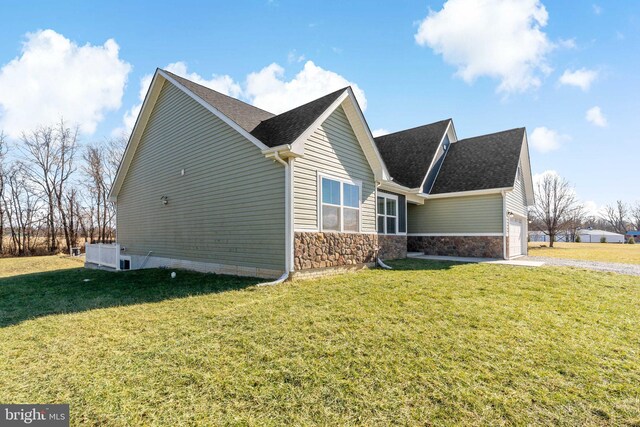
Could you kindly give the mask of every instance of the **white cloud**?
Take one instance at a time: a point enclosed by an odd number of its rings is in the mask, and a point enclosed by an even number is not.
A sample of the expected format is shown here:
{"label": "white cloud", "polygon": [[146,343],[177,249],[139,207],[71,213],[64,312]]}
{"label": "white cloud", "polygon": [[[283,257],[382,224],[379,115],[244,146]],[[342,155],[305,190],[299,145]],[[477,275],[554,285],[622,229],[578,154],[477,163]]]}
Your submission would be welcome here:
{"label": "white cloud", "polygon": [[595,106],[587,110],[585,117],[587,121],[599,127],[605,127],[609,124],[606,118],[603,114],[600,107]]}
{"label": "white cloud", "polygon": [[242,93],[242,87],[237,83],[228,75],[219,75],[213,74],[210,79],[203,78],[198,74],[194,72],[189,73],[187,70],[187,64],[181,61],[169,64],[165,68],[165,70],[192,81],[196,83],[207,87],[221,93],[234,97],[239,97]]}
{"label": "white cloud", "polygon": [[592,7],[594,14],[599,15],[601,14],[603,10],[602,7],[596,4],[593,4]]}
{"label": "white cloud", "polygon": [[536,127],[530,135],[529,140],[532,147],[541,152],[545,153],[559,149],[563,142],[567,141],[571,138],[567,135],[560,134],[556,131],[545,127]]}
{"label": "white cloud", "polygon": [[384,128],[380,128],[378,129],[372,130],[372,133],[373,137],[376,137],[385,135],[390,133],[390,131]]}
{"label": "white cloud", "polygon": [[599,216],[602,211],[602,207],[599,205],[594,201],[589,200],[582,203],[583,207],[585,211],[588,216]]}
{"label": "white cloud", "polygon": [[567,49],[574,49],[578,46],[577,45],[575,38],[572,38],[568,39],[561,39],[557,41],[558,46]]}
{"label": "white cloud", "polygon": [[[242,94],[242,87],[237,83],[228,75],[214,75],[209,79],[204,78],[198,74],[193,72],[188,72],[187,64],[181,61],[166,65],[164,69],[177,75],[180,76],[229,96],[238,97]],[[143,102],[152,80],[153,74],[147,74],[140,79],[139,102],[128,110],[123,117],[123,127],[117,128],[112,131],[112,134],[117,135],[124,134],[128,135],[131,131],[142,107]]]}
{"label": "white cloud", "polygon": [[598,76],[598,72],[594,70],[590,70],[585,68],[582,68],[574,71],[565,70],[559,80],[559,83],[578,87],[584,91],[589,91],[591,84],[595,81]]}
{"label": "white cloud", "polygon": [[541,173],[533,174],[532,179],[532,181],[534,185],[534,187],[537,187],[539,183],[543,181],[544,177],[548,175],[555,176],[559,176],[559,173],[555,170],[545,170],[545,171]]}
{"label": "white cloud", "polygon": [[[355,84],[338,74],[315,65],[312,61],[307,61],[304,65],[303,69],[290,80],[284,78],[285,69],[275,62],[259,71],[251,73],[247,76],[244,84],[240,84],[228,75],[214,75],[208,80],[195,73],[188,71],[187,64],[183,62],[175,62],[165,67],[166,70],[222,93],[242,100],[263,109],[277,114],[288,110],[350,85],[362,109],[365,110],[367,103],[364,91]],[[140,81],[139,102],[124,114],[122,127],[113,130],[113,135],[129,134],[133,127],[152,79],[152,74],[147,74]]]}
{"label": "white cloud", "polygon": [[299,62],[303,62],[305,59],[305,55],[301,54],[298,54],[296,50],[295,49],[291,51],[290,51],[287,56],[287,62],[290,64]]}
{"label": "white cloud", "polygon": [[366,109],[367,103],[364,92],[355,84],[338,74],[315,65],[312,61],[307,61],[301,71],[290,80],[284,78],[284,70],[280,65],[273,63],[259,71],[252,73],[247,76],[244,95],[255,106],[277,114],[308,102],[334,91],[350,85],[363,111]]}
{"label": "white cloud", "polygon": [[551,71],[546,62],[546,56],[554,47],[542,29],[547,24],[548,14],[543,4],[538,0],[448,0],[439,12],[430,11],[427,17],[421,22],[418,30],[414,37],[419,45],[429,47],[442,56],[446,62],[457,67],[457,75],[469,84],[480,76],[489,76],[501,80],[497,90],[504,93],[519,92],[540,86],[541,82],[540,75],[546,75]]}
{"label": "white cloud", "polygon": [[80,45],[49,29],[27,34],[20,55],[0,68],[0,128],[11,136],[16,137],[23,131],[27,131],[39,125],[50,125],[63,118],[70,124],[78,125],[83,133],[92,134],[103,119],[105,113],[120,108],[124,89],[131,66],[119,57],[119,46],[113,39],[109,39],[102,45]]}

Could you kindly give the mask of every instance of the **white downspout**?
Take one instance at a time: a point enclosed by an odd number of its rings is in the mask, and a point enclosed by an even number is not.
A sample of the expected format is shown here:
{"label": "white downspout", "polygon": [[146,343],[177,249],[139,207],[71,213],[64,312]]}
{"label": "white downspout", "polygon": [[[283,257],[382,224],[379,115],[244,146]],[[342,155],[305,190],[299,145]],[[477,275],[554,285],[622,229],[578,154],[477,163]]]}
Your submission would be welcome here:
{"label": "white downspout", "polygon": [[293,159],[291,159],[291,166],[288,162],[281,158],[278,152],[273,152],[273,156],[274,160],[282,164],[285,168],[285,271],[277,280],[257,284],[256,286],[269,286],[282,283],[287,280],[291,271],[293,271],[293,216],[292,201],[293,197],[292,184],[292,176]]}
{"label": "white downspout", "polygon": [[503,257],[505,260],[508,259],[507,247],[506,243],[507,235],[507,226],[506,195],[506,191],[505,190],[501,191],[502,196],[503,214]]}
{"label": "white downspout", "polygon": [[[387,265],[380,259],[378,255],[379,253],[379,243],[376,252],[376,264],[383,269],[390,270],[394,269],[393,268]],[[376,182],[375,193],[376,200],[375,207],[376,229],[376,234],[380,235],[379,234],[377,230],[377,220],[378,216],[377,207],[378,205],[377,200],[378,192],[378,188],[381,184],[381,182]],[[405,207],[405,219],[406,221],[407,214],[406,209],[406,205]],[[399,215],[399,206],[397,207],[398,211],[398,217]]]}

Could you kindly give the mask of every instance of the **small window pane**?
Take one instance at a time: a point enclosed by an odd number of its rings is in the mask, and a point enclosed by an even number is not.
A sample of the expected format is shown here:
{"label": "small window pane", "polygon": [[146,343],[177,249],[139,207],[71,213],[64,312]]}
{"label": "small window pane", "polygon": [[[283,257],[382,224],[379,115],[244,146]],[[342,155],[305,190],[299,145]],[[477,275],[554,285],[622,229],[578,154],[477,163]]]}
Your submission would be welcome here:
{"label": "small window pane", "polygon": [[377,207],[379,216],[380,215],[384,215],[385,213],[385,198],[383,197],[378,197],[377,199],[378,207]]}
{"label": "small window pane", "polygon": [[396,218],[394,217],[387,217],[387,222],[386,220],[387,226],[386,234],[395,234],[396,232]]}
{"label": "small window pane", "polygon": [[355,209],[345,208],[343,216],[344,216],[344,231],[355,231],[355,232],[359,231],[359,210]]}
{"label": "small window pane", "polygon": [[384,229],[385,217],[381,215],[380,214],[377,218],[377,227],[378,233],[384,233],[385,231]]}
{"label": "small window pane", "polygon": [[340,231],[340,209],[341,208],[327,205],[322,205],[322,230]]}
{"label": "small window pane", "polygon": [[340,182],[332,180],[326,178],[322,178],[322,202],[331,204],[340,205]]}
{"label": "small window pane", "polygon": [[386,205],[387,209],[386,214],[389,215],[395,216],[397,215],[396,210],[396,200],[392,199],[387,199],[386,201]]}
{"label": "small window pane", "polygon": [[347,206],[357,208],[359,207],[359,187],[354,185],[344,183],[343,188],[344,206]]}

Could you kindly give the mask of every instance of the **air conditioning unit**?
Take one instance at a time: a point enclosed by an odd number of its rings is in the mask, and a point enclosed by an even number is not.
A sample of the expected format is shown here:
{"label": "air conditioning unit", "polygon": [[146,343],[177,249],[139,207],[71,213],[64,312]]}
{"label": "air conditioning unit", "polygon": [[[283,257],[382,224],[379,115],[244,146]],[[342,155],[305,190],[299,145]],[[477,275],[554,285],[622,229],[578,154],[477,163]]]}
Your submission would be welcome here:
{"label": "air conditioning unit", "polygon": [[122,257],[120,259],[120,270],[130,270],[131,268],[131,262],[130,258],[126,258]]}

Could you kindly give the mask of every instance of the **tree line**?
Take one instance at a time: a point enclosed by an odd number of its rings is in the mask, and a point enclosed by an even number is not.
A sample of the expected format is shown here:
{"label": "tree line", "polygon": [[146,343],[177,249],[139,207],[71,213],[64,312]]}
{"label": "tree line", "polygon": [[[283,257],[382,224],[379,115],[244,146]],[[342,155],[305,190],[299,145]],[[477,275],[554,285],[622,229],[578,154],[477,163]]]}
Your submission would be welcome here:
{"label": "tree line", "polygon": [[62,119],[56,125],[38,127],[32,130],[23,132],[16,141],[10,142],[4,133],[0,131],[0,253],[21,256],[65,252],[86,242],[112,242],[115,238],[115,206],[107,198],[126,144],[126,137],[111,138],[101,143],[80,144],[78,127],[69,127]]}
{"label": "tree line", "polygon": [[617,233],[625,235],[630,230],[640,230],[640,200],[634,203],[618,200],[615,204],[604,207],[600,213],[596,215],[590,214],[586,211],[584,205],[579,201],[574,188],[569,181],[556,174],[545,174],[535,187],[536,204],[530,212],[531,228],[540,231],[549,236],[550,246],[556,241],[558,235],[564,234],[572,241],[576,241],[580,229],[594,228]]}

